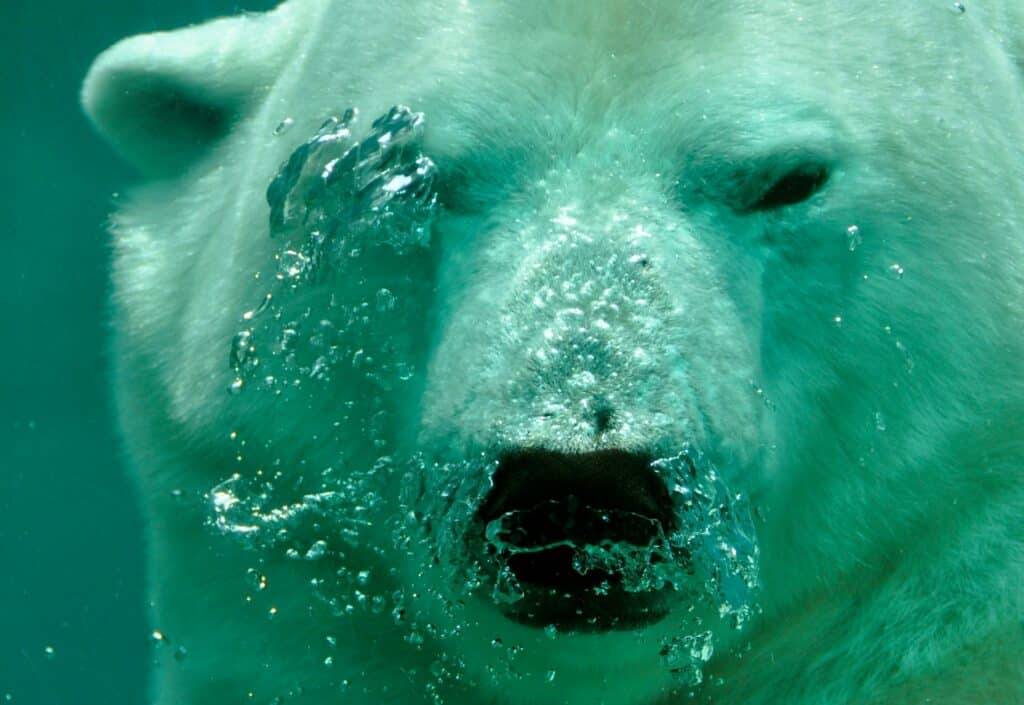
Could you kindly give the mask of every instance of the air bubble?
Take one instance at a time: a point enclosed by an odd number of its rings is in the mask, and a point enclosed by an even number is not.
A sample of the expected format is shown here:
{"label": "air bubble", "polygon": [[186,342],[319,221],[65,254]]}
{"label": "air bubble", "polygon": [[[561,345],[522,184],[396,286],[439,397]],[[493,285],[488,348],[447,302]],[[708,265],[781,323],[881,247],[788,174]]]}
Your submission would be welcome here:
{"label": "air bubble", "polygon": [[278,269],[277,278],[281,280],[296,280],[300,279],[310,271],[312,264],[311,258],[302,252],[291,249],[286,249],[278,255]]}
{"label": "air bubble", "polygon": [[904,363],[907,373],[912,373],[914,368],[914,361],[908,348],[901,340],[897,340],[895,344],[896,348],[902,355],[904,359]]}
{"label": "air bubble", "polygon": [[855,225],[850,225],[846,230],[846,237],[848,250],[852,252],[856,250],[858,246],[862,243],[862,235],[859,226]]}
{"label": "air bubble", "polygon": [[304,555],[304,559],[308,561],[313,561],[321,559],[326,554],[327,548],[327,542],[324,540],[318,540],[311,545]]}
{"label": "air bubble", "polygon": [[381,288],[376,293],[376,310],[379,312],[388,312],[394,310],[396,302],[396,297],[388,288]]}
{"label": "air bubble", "polygon": [[274,130],[273,133],[274,136],[279,136],[284,134],[289,131],[294,124],[294,120],[290,117],[286,117],[280,122]]}
{"label": "air bubble", "polygon": [[711,658],[714,652],[712,634],[709,630],[705,632],[673,638],[664,643],[661,652],[662,659],[680,685],[692,687],[700,685],[704,681],[703,667]]}
{"label": "air bubble", "polygon": [[244,329],[235,334],[232,344],[230,354],[230,362],[233,369],[238,370],[243,367],[250,361],[250,356],[255,350],[253,343],[253,334],[251,329]]}

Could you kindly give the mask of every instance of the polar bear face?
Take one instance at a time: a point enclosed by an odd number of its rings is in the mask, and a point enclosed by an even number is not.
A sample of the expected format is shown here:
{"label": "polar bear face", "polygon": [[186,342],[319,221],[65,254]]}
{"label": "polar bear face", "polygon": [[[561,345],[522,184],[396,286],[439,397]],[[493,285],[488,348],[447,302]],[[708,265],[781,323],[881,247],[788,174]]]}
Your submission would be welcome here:
{"label": "polar bear face", "polygon": [[[385,6],[305,0],[270,13],[126,41],[99,59],[86,84],[85,105],[114,145],[155,178],[116,216],[119,396],[126,435],[154,521],[152,564],[157,626],[189,648],[190,673],[169,662],[159,676],[167,702],[203,702],[210,677],[270,699],[295,689],[374,702],[427,692],[452,701],[645,703],[703,686],[708,670],[766,687],[762,703],[787,671],[742,675],[742,649],[779,632],[794,613],[825,614],[847,594],[869,602],[882,575],[938,517],[935,504],[979,495],[977,474],[963,472],[1005,434],[1005,411],[1021,398],[1012,373],[1020,357],[1019,256],[1021,100],[999,10],[960,15],[940,2],[887,11],[880,31],[871,11],[833,3],[544,5],[396,3]],[[259,674],[227,659],[239,643],[262,644],[270,664]],[[197,595],[173,576],[195,574],[211,613],[195,619]],[[913,604],[930,579],[923,577],[887,610]]]}

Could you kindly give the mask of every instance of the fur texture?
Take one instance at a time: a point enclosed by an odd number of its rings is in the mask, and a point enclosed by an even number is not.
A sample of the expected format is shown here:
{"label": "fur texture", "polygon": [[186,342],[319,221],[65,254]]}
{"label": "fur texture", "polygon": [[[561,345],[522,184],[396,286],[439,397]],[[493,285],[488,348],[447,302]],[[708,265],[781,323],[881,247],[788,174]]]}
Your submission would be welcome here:
{"label": "fur texture", "polygon": [[[963,14],[944,0],[891,4],[793,0],[569,3],[292,0],[272,13],[126,40],[97,59],[82,98],[103,136],[153,178],[115,214],[116,386],[124,435],[148,514],[153,623],[187,658],[160,657],[154,686],[158,703],[274,702],[410,703],[441,696],[448,702],[649,704],[694,698],[719,705],[908,705],[917,703],[1018,705],[1024,701],[1024,306],[1024,97],[1020,67],[1024,22],[1014,2],[970,2]],[[761,561],[761,615],[746,632],[720,632],[701,686],[679,687],[656,656],[662,632],[547,636],[509,623],[476,603],[453,613],[421,553],[392,547],[406,473],[368,480],[360,539],[341,546],[327,533],[328,554],[319,560],[291,560],[276,542],[251,546],[209,528],[218,485],[234,474],[271,483],[281,506],[415,452],[453,461],[496,447],[651,450],[686,441],[706,448],[730,484],[756,507]],[[290,154],[330,115],[356,105],[363,129],[395,104],[425,115],[422,149],[438,166],[441,202],[427,263],[362,264],[281,304],[284,317],[339,301],[375,311],[348,329],[354,349],[411,366],[409,380],[385,384],[349,363],[276,395],[253,388],[232,396],[228,350],[246,312],[262,301],[281,244],[268,237],[267,187]],[[828,181],[805,200],[773,209],[750,207],[779,177],[808,165],[828,171]],[[593,405],[610,408],[613,424],[595,434]],[[380,287],[398,297],[395,309],[372,309]],[[392,617],[400,589],[409,620]]]}

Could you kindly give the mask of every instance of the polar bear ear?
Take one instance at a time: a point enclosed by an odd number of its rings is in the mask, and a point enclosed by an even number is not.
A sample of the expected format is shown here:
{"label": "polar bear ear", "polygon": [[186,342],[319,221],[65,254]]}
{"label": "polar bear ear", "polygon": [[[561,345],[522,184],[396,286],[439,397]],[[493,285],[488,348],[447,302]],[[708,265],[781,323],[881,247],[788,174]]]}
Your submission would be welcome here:
{"label": "polar bear ear", "polygon": [[160,177],[178,173],[199,158],[256,105],[286,63],[302,23],[291,6],[285,5],[270,13],[222,19],[175,31],[141,35],[123,40],[101,54],[91,66],[82,89],[82,105],[97,129],[121,155],[148,176]]}

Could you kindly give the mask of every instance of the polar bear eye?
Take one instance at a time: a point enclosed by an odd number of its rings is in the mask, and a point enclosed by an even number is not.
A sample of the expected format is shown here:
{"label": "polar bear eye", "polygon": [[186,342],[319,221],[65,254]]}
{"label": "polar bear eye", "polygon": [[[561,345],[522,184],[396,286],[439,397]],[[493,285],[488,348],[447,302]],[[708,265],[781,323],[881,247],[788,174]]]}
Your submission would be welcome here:
{"label": "polar bear eye", "polygon": [[751,207],[751,210],[771,210],[799,203],[806,200],[819,191],[829,178],[829,173],[826,167],[819,165],[799,167],[789,172],[769,187]]}
{"label": "polar bear eye", "polygon": [[444,209],[452,213],[463,214],[476,213],[482,206],[481,200],[477,195],[469,179],[463,174],[444,174],[441,179],[437,190],[439,202]]}

